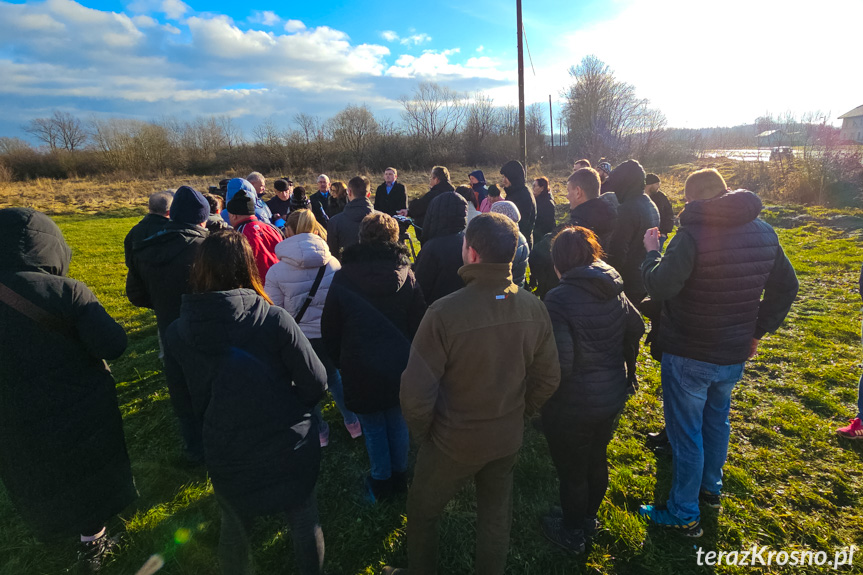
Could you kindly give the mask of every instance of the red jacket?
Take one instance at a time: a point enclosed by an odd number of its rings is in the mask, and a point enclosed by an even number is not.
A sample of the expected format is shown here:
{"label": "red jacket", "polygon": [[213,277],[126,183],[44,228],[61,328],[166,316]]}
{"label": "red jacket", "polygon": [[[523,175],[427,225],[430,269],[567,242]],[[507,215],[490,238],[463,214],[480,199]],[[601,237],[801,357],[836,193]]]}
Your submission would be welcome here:
{"label": "red jacket", "polygon": [[249,218],[238,223],[236,227],[247,239],[251,246],[262,283],[271,265],[280,261],[275,254],[275,246],[284,239],[280,232],[272,225],[259,221],[256,216],[250,216]]}

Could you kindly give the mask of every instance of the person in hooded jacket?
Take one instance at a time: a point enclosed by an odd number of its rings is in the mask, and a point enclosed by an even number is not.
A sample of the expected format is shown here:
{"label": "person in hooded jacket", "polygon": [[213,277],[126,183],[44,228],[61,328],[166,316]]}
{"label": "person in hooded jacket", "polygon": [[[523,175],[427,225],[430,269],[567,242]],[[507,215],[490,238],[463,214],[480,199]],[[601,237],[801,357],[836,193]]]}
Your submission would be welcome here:
{"label": "person in hooded jacket", "polygon": [[256,189],[248,180],[241,178],[233,178],[227,182],[225,197],[225,207],[221,213],[223,220],[230,224],[230,219],[227,205],[234,197],[238,193],[246,194],[254,203],[254,214],[258,220],[267,223],[271,223],[272,213],[269,207],[258,197]]}
{"label": "person in hooded jacket", "polygon": [[[285,226],[286,239],[277,245],[275,251],[279,261],[269,269],[265,282],[265,290],[274,304],[287,310],[299,325],[327,370],[328,387],[343,418],[345,427],[353,439],[362,435],[361,425],[356,415],[345,407],[341,377],[330,357],[321,337],[320,320],[327,294],[334,275],[341,267],[338,260],[332,256],[326,242],[327,231],[320,226],[310,209],[291,211]],[[329,425],[323,420],[319,405],[315,410],[314,416],[318,424],[320,444],[323,448],[329,444]]]}
{"label": "person in hooded jacket", "polygon": [[360,230],[359,243],[345,250],[341,268],[333,278],[321,318],[321,331],[330,355],[341,370],[346,406],[358,415],[362,425],[371,467],[370,475],[366,480],[367,489],[375,500],[406,491],[409,440],[408,429],[402,416],[399,400],[401,375],[407,364],[413,337],[427,308],[421,289],[410,268],[407,247],[398,243],[399,227],[395,219],[378,211],[364,217]]}
{"label": "person in hooded jacket", "polygon": [[488,193],[488,187],[485,180],[484,173],[480,170],[475,170],[469,174],[469,178],[470,186],[474,194],[476,206],[481,206]]}
{"label": "person in hooded jacket", "polygon": [[612,437],[615,422],[634,386],[639,343],[645,328],[640,314],[623,294],[623,281],[615,270],[601,260],[602,250],[596,235],[587,228],[577,226],[564,229],[555,236],[551,247],[555,269],[560,276],[560,285],[549,291],[544,300],[551,319],[561,367],[561,384],[542,409],[542,425],[559,478],[562,514],[552,514],[542,518],[542,531],[551,541],[567,550],[579,553],[584,550],[586,540],[597,528],[597,513],[608,486],[607,447]]}
{"label": "person in hooded jacket", "polygon": [[103,359],[116,359],[126,350],[127,338],[123,328],[114,321],[85,284],[67,277],[72,253],[55,223],[48,216],[28,208],[5,208],[0,215],[0,305],[0,423],[0,475],[10,501],[27,525],[42,539],[81,534],[79,557],[86,567],[96,572],[113,544],[104,531],[107,520],[127,507],[137,496],[133,481],[112,374]]}
{"label": "person in hooded jacket", "polygon": [[506,194],[506,200],[515,204],[521,216],[518,224],[520,233],[527,239],[528,247],[533,248],[533,233],[536,221],[537,213],[536,201],[533,194],[527,188],[525,182],[525,170],[521,163],[515,160],[511,160],[502,166],[500,173],[503,177],[503,183]]}
{"label": "person in hooded jacket", "polygon": [[[512,282],[519,287],[525,287],[525,282],[526,270],[530,254],[530,250],[527,240],[523,234],[519,232],[518,243],[512,264]],[[520,212],[513,202],[506,200],[494,204],[491,209],[491,213],[498,213],[506,216],[518,225],[521,218]]]}
{"label": "person in hooded jacket", "polygon": [[125,262],[128,269],[130,264],[133,245],[161,231],[170,221],[169,214],[171,204],[173,200],[173,191],[160,191],[150,195],[148,199],[148,214],[132,227],[124,240],[124,248]]}
{"label": "person in hooded jacket", "polygon": [[272,305],[262,287],[250,245],[243,235],[231,229],[213,234],[202,245],[195,262],[192,280],[193,293],[184,295],[180,317],[167,329],[166,359],[183,372],[188,383],[195,411],[202,426],[206,464],[222,514],[219,556],[224,575],[250,572],[248,531],[255,516],[285,514],[290,525],[295,559],[300,574],[321,574],[324,555],[324,543],[313,490],[320,470],[320,449],[312,409],[326,391],[326,371],[306,337],[285,309]]}
{"label": "person in hooded jacket", "polygon": [[463,265],[461,250],[464,232],[467,225],[467,204],[463,197],[455,193],[444,193],[433,200],[426,215],[424,233],[428,234],[425,245],[417,256],[414,269],[417,280],[422,289],[426,303],[429,304],[465,286],[458,273],[458,269]]}
{"label": "person in hooded jacket", "polygon": [[[199,247],[208,235],[206,225],[209,214],[209,204],[200,193],[188,186],[181,186],[175,194],[171,212],[171,221],[162,232],[136,244],[133,249],[132,265],[127,273],[126,292],[129,300],[134,306],[149,308],[155,312],[159,336],[164,348],[164,339],[167,328],[180,314],[181,299],[183,294],[190,293],[190,279],[191,268]],[[195,420],[186,383],[181,373],[165,365],[165,376],[173,408],[179,422],[186,456],[192,462],[200,462],[203,456],[199,427]]]}
{"label": "person in hooded jacket", "polygon": [[347,194],[348,202],[341,213],[332,216],[327,225],[327,242],[333,256],[340,259],[342,250],[357,243],[359,230],[362,221],[366,216],[374,211],[370,198],[370,181],[364,176],[357,176],[348,181]]}
{"label": "person in hooded jacket", "polygon": [[631,159],[617,166],[602,185],[602,191],[613,191],[619,201],[616,224],[609,243],[605,248],[607,255],[606,261],[619,272],[624,282],[626,296],[638,307],[647,294],[641,275],[640,267],[646,255],[643,243],[643,238],[646,231],[660,224],[659,211],[645,192],[645,171],[636,160]]}

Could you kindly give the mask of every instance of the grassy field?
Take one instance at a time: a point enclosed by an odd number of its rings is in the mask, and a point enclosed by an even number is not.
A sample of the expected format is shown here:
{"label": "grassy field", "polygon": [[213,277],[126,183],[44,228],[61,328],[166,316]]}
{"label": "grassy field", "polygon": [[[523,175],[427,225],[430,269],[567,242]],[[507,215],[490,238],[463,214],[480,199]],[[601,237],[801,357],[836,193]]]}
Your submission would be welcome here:
{"label": "grassy field", "polygon": [[[636,513],[640,503],[665,500],[670,483],[670,459],[655,455],[644,447],[644,435],[662,425],[658,366],[644,353],[639,364],[641,389],[630,401],[609,451],[611,484],[599,516],[604,526],[586,555],[577,558],[558,551],[544,540],[538,528],[539,516],[557,501],[557,480],[543,437],[528,428],[516,471],[514,524],[507,572],[514,575],[604,573],[632,574],[751,573],[752,567],[698,567],[697,550],[744,550],[756,545],[775,550],[823,550],[832,561],[834,552],[852,544],[863,548],[863,444],[837,439],[833,430],[852,417],[860,368],[860,299],[855,290],[862,256],[859,213],[775,207],[764,214],[776,227],[801,280],[800,296],[782,330],[766,339],[733,394],[731,451],[726,469],[726,498],[723,510],[702,515],[705,537],[694,540],[647,528]],[[125,327],[131,340],[127,352],[113,364],[127,441],[140,497],[110,528],[126,531],[125,544],[106,573],[132,575],[154,552],[164,556],[166,575],[218,573],[215,555],[219,529],[218,509],[205,471],[182,465],[179,437],[159,364],[154,316],[148,311],[132,307],[125,298],[122,238],[144,212],[125,208],[97,215],[71,214],[54,216],[74,251],[70,275],[88,284],[112,316]],[[317,494],[327,547],[326,568],[332,574],[376,574],[383,564],[406,564],[404,499],[375,506],[366,501],[361,486],[369,465],[362,440],[351,440],[331,402],[323,412],[332,427],[331,445],[325,449]],[[61,574],[73,563],[73,544],[37,542],[19,521],[0,486],[0,572],[4,575]],[[440,572],[459,575],[472,571],[475,505],[470,485],[448,506],[442,529]],[[259,520],[253,534],[254,555],[259,574],[293,572],[289,534],[275,520]],[[772,567],[753,570],[772,573],[828,573],[829,567]],[[863,572],[863,549],[855,557],[856,566],[839,572]]]}

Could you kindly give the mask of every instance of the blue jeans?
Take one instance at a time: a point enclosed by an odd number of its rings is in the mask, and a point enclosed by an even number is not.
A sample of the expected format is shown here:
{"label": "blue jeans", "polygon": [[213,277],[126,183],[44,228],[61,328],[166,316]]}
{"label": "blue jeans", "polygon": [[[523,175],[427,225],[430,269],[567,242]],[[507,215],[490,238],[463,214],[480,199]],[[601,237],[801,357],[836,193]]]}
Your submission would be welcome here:
{"label": "blue jeans", "polygon": [[698,490],[720,493],[722,485],[722,468],[726,460],[730,433],[729,416],[731,392],[742,376],[744,363],[722,366],[673,355],[666,352],[662,356],[661,373],[666,427],[673,454],[673,479],[668,504],[669,511],[683,521],[699,519]]}
{"label": "blue jeans", "polygon": [[371,468],[371,477],[376,480],[385,480],[390,478],[393,472],[406,472],[408,464],[409,436],[408,428],[402,415],[400,407],[396,406],[387,410],[366,414],[358,414],[362,426]]}
{"label": "blue jeans", "polygon": [[[356,414],[351,411],[345,406],[344,399],[344,394],[341,376],[333,361],[328,354],[321,338],[315,338],[309,340],[313,348],[326,370],[328,381],[328,388],[333,397],[336,406],[341,414],[346,425],[355,423],[358,419]],[[317,421],[319,430],[323,431],[327,426],[323,419],[320,402],[315,407],[313,414],[313,418]]]}

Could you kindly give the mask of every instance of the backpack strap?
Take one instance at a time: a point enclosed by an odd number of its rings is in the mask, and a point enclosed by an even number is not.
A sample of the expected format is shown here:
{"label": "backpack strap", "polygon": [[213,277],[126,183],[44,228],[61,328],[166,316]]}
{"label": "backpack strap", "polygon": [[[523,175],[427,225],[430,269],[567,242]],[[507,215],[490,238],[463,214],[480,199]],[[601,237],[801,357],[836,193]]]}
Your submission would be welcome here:
{"label": "backpack strap", "polygon": [[321,283],[326,271],[326,264],[321,266],[318,271],[313,284],[301,308],[295,318],[296,323],[299,324],[311,303]]}
{"label": "backpack strap", "polygon": [[70,339],[77,339],[71,327],[64,321],[60,318],[46,311],[28,299],[14,291],[4,284],[0,282],[0,300],[23,315],[49,330],[60,334]]}

